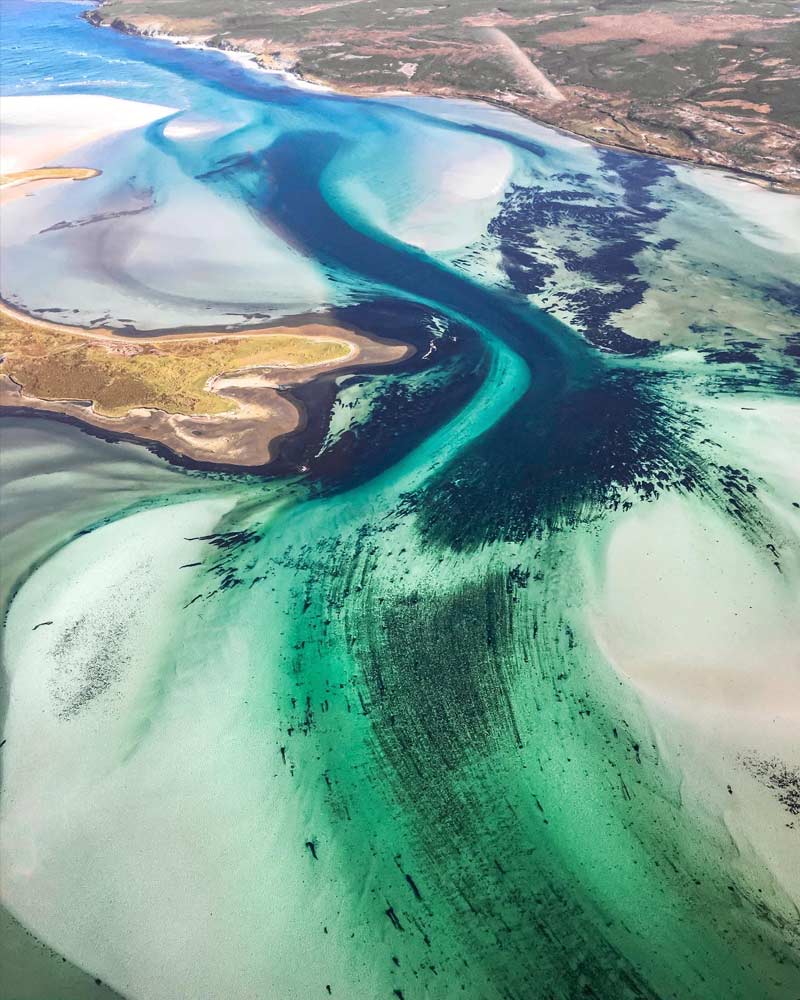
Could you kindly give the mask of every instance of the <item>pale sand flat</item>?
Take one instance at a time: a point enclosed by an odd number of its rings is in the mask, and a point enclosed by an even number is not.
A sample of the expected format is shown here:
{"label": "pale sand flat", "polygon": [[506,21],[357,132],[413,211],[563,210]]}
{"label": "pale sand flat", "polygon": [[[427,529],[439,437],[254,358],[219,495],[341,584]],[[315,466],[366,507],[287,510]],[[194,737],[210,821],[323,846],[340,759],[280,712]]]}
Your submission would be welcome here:
{"label": "pale sand flat", "polygon": [[742,236],[754,244],[782,254],[800,255],[800,199],[793,195],[772,191],[720,171],[693,167],[675,166],[675,171],[682,181],[698,189],[740,217],[746,224],[742,229]]}
{"label": "pale sand flat", "polygon": [[587,623],[600,651],[625,682],[634,685],[651,720],[663,761],[681,772],[681,799],[725,826],[738,848],[743,873],[767,866],[778,886],[800,904],[800,871],[796,864],[796,822],[770,773],[790,773],[800,765],[800,585],[800,511],[792,503],[800,494],[800,469],[792,458],[800,447],[800,404],[765,402],[746,412],[737,409],[730,433],[737,454],[748,458],[748,467],[763,483],[764,502],[774,519],[781,568],[765,545],[755,544],[712,507],[696,499],[671,496],[638,507],[620,518],[608,537],[600,568],[586,568],[595,585],[587,603]]}
{"label": "pale sand flat", "polygon": [[8,96],[0,98],[0,127],[4,136],[0,156],[0,173],[6,174],[41,167],[77,149],[111,135],[137,128],[174,113],[176,109],[160,105],[89,94],[64,95]]}

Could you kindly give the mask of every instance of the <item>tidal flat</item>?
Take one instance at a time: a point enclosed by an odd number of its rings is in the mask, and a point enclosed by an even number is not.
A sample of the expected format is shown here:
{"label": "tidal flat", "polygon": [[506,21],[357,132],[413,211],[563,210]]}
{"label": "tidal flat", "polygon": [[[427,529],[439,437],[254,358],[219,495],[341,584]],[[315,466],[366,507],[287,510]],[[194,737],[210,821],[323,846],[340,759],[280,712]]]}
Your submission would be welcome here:
{"label": "tidal flat", "polygon": [[15,407],[0,413],[3,634],[0,901],[5,909],[0,994],[22,998],[287,998],[546,1000],[784,999],[799,992],[800,672],[800,416],[798,319],[800,258],[790,223],[797,201],[725,176],[588,144],[485,104],[404,96],[370,100],[304,87],[223,55],[90,27],[79,4],[12,1],[3,15],[12,39],[3,86],[12,100],[81,102],[88,94],[120,102],[128,127],[84,139],[21,169],[92,167],[96,177],[27,184],[4,208],[0,295],[21,317],[17,351],[52,336],[67,354],[81,336],[167,356],[194,329],[247,342],[269,328],[298,333],[315,317],[346,347],[349,331],[366,331],[362,350],[290,388],[301,419],[259,466],[245,466],[225,447],[210,462],[177,462],[119,434]]}

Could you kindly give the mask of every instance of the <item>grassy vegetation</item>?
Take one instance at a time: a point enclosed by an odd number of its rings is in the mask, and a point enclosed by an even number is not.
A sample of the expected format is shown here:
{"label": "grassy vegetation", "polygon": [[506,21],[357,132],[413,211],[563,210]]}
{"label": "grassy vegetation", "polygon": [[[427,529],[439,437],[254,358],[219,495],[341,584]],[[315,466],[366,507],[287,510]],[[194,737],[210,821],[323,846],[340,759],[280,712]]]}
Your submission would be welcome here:
{"label": "grassy vegetation", "polygon": [[122,416],[137,406],[190,415],[215,414],[233,409],[236,403],[206,389],[208,380],[217,375],[252,368],[275,366],[291,368],[329,362],[346,356],[351,348],[345,342],[284,332],[253,335],[136,339],[50,329],[2,315],[0,319],[0,371],[22,386],[26,394],[42,399],[91,400],[97,412],[107,416]]}
{"label": "grassy vegetation", "polygon": [[[200,36],[217,45],[247,48],[267,67],[285,68],[350,89],[393,88],[488,97],[554,124],[605,142],[739,168],[791,185],[800,185],[796,150],[800,141],[800,102],[797,98],[796,58],[800,37],[796,0],[502,0],[455,0],[419,5],[389,5],[379,0],[228,0],[107,0],[87,14],[89,20],[134,32],[153,30]],[[487,25],[501,29],[567,98],[557,104],[538,101],[526,78],[485,34]]]}

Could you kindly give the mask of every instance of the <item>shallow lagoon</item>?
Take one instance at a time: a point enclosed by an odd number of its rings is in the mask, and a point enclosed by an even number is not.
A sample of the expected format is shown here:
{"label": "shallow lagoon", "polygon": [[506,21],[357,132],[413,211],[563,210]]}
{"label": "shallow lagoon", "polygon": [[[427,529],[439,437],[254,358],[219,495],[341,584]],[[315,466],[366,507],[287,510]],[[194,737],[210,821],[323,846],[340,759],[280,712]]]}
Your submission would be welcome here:
{"label": "shallow lagoon", "polygon": [[281,478],[217,476],[170,467],[137,446],[107,443],[41,419],[13,425],[15,456],[3,492],[14,548],[5,647],[7,706],[0,808],[4,906],[43,943],[127,997],[623,997],[783,997],[800,986],[797,946],[798,535],[797,254],[781,230],[794,206],[753,188],[741,213],[742,183],[585,145],[489,107],[427,100],[361,101],[290,86],[217,55],[89,28],[74,4],[13,4],[8,87],[14,93],[98,93],[177,108],[177,114],[80,152],[102,178],[35,192],[5,210],[3,297],[46,317],[145,328],[263,322],[263,317],[330,308],[360,327],[409,341],[418,351],[404,367],[341,380],[331,421],[286,444]]}

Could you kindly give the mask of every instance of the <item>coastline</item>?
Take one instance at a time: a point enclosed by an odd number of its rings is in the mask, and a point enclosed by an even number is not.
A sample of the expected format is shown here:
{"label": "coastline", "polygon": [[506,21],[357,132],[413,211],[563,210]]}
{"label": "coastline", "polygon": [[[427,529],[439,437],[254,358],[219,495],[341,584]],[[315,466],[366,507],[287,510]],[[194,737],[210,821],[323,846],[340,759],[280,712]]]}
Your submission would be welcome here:
{"label": "coastline", "polygon": [[109,329],[89,330],[32,318],[5,303],[0,303],[0,318],[26,328],[84,339],[91,345],[101,344],[114,353],[156,348],[159,344],[218,344],[227,340],[290,337],[315,342],[347,344],[347,353],[331,360],[291,365],[280,361],[219,372],[207,381],[206,388],[231,406],[217,413],[173,412],[153,406],[132,406],[120,416],[99,412],[92,400],[40,397],[29,392],[8,373],[0,374],[0,414],[44,416],[68,422],[109,440],[126,440],[143,444],[170,460],[199,469],[240,472],[264,472],[277,460],[282,440],[305,429],[309,418],[301,402],[291,393],[294,388],[315,381],[318,377],[400,363],[416,352],[411,345],[379,338],[326,321],[322,316],[296,317],[293,326],[278,323],[259,328],[176,331],[144,337],[116,333]]}
{"label": "coastline", "polygon": [[80,167],[41,167],[43,168],[29,169],[0,175],[0,205],[5,205],[28,192],[22,190],[32,183],[41,185],[66,180],[79,181],[92,179],[100,175],[101,171],[94,168]]}
{"label": "coastline", "polygon": [[[407,359],[417,350],[407,343],[374,336],[319,313],[290,315],[259,327],[195,326],[151,330],[88,328],[40,319],[0,301],[0,329],[7,357],[0,376],[0,413],[44,417],[70,423],[109,441],[127,440],[147,447],[174,464],[210,471],[275,473],[283,441],[311,427],[315,434],[326,421],[322,411],[330,402],[327,388],[296,394],[297,387],[353,371],[372,370]],[[25,195],[31,186],[46,186],[70,180],[89,181],[102,173],[93,166],[44,166],[50,163],[72,163],[88,145],[112,134],[145,125],[176,110],[165,106],[91,94],[4,96],[3,100],[4,141],[0,204]],[[97,398],[83,383],[137,375],[136,364],[154,353],[171,355],[164,360],[191,368],[190,376],[203,375],[202,395],[211,405],[206,413],[194,398],[191,406],[154,404],[151,392],[129,404],[133,396],[113,401],[114,407],[94,405]],[[239,354],[247,344],[253,349],[249,357],[204,373],[196,365],[206,357]],[[60,337],[57,365],[42,362],[48,336]],[[79,391],[65,395],[68,372],[82,373]],[[30,329],[33,335],[27,348],[21,348],[20,336]],[[297,473],[299,465],[288,462],[280,470]],[[74,365],[57,374],[58,364]],[[177,396],[197,396],[197,389]],[[15,363],[23,372],[15,379]],[[45,392],[36,380],[48,384]]]}
{"label": "coastline", "polygon": [[[15,372],[42,408],[2,408],[5,656],[0,672],[3,885],[0,995],[25,1000],[167,1000],[171,997],[325,997],[492,1000],[530,996],[800,998],[798,823],[800,819],[800,679],[794,655],[800,644],[800,344],[782,310],[797,269],[781,230],[800,199],[783,199],[715,172],[722,196],[690,190],[677,175],[710,172],[600,151],[486,106],[397,98],[385,102],[294,91],[216,58],[112,35],[90,36],[73,8],[56,6],[87,48],[152,62],[115,71],[124,94],[153,75],[145,94],[174,93],[175,64],[188,91],[183,125],[243,122],[234,139],[171,142],[164,122],[85,158],[105,170],[94,184],[31,193],[7,242],[16,269],[0,302],[0,372]],[[287,255],[265,256],[201,196],[228,161],[224,197],[241,204],[344,288],[277,320],[272,289],[294,288]],[[45,388],[97,401],[140,400],[146,360],[158,390],[195,401],[216,377],[242,415],[210,434],[209,411],[157,409],[92,421],[91,401],[58,413],[44,404]],[[472,225],[468,196],[487,206],[486,238],[436,258],[408,239],[406,205],[434,232]],[[131,178],[163,203],[185,190],[167,219],[117,221],[128,204],[114,188]],[[279,364],[322,354],[275,347],[271,367],[251,363],[278,331],[295,346],[305,333],[338,343],[325,364]],[[151,309],[131,312],[81,275],[112,281],[120,274]],[[250,262],[277,277],[239,300],[236,280]],[[640,354],[601,356],[620,337],[650,336]],[[192,249],[214,238],[230,246],[229,267]],[[148,270],[110,251],[139,242]],[[249,444],[265,465],[231,464]],[[55,39],[38,68],[65,60]],[[50,228],[99,217],[96,229]],[[499,137],[488,144],[471,133],[484,124]],[[339,181],[378,192],[373,204]],[[373,209],[399,191],[397,212]],[[136,374],[133,391],[108,375]],[[512,133],[534,138],[511,153]]]}
{"label": "coastline", "polygon": [[[134,406],[123,415],[98,412],[89,396],[85,399],[42,396],[29,392],[9,374],[0,374],[0,409],[5,412],[47,415],[64,419],[114,439],[128,439],[160,449],[168,457],[211,469],[264,470],[275,465],[280,441],[303,430],[307,423],[303,405],[292,395],[291,388],[314,380],[319,376],[400,362],[415,352],[412,347],[374,339],[358,331],[344,330],[315,316],[295,316],[262,328],[216,328],[143,331],[128,329],[122,335],[112,330],[78,328],[36,319],[0,303],[0,315],[56,333],[60,331],[92,341],[149,343],[214,338],[218,340],[290,332],[320,340],[337,338],[350,344],[346,356],[320,364],[249,366],[237,371],[221,372],[209,381],[208,389],[234,402],[226,413],[190,413],[150,406]],[[99,14],[102,0],[92,9],[83,11],[81,17],[95,27],[108,27],[121,32],[203,51],[220,52],[232,61],[291,81],[292,85],[355,96],[422,96],[412,88],[334,88],[327,84],[308,80],[286,68],[279,70],[264,64],[256,53],[200,36],[171,34],[119,22],[105,23]],[[123,131],[175,111],[165,106],[122,101],[125,114],[109,131]],[[596,146],[604,144],[521,112],[518,108],[489,97],[454,93],[428,93],[424,96],[480,101],[520,115],[581,142]],[[11,102],[40,102],[43,115],[46,101],[85,101],[90,108],[120,103],[119,99],[92,95],[5,98]],[[775,189],[762,178],[727,167],[673,158],[674,162],[694,167]],[[34,169],[41,163],[44,147],[34,155],[28,146],[25,166]],[[71,168],[86,179],[99,173],[91,168]],[[631,147],[631,151],[664,159],[670,158]],[[71,147],[85,145],[83,136],[70,142]],[[316,326],[329,328],[327,338]],[[609,149],[630,148],[608,145]]]}
{"label": "coastline", "polygon": [[639,129],[640,143],[626,136],[635,120],[626,123],[607,111],[603,124],[591,122],[591,108],[581,105],[587,116],[585,131],[580,131],[547,114],[548,108],[566,107],[566,101],[553,102],[539,98],[510,93],[503,95],[482,93],[455,86],[418,85],[410,77],[402,88],[392,85],[356,85],[309,77],[298,70],[297,64],[276,64],[244,46],[210,35],[186,34],[165,30],[162,21],[155,18],[145,26],[116,18],[107,21],[101,13],[106,0],[91,0],[95,6],[80,15],[93,27],[110,29],[136,37],[154,39],[193,49],[222,53],[236,62],[291,82],[293,86],[361,98],[388,98],[394,96],[420,97],[481,102],[514,114],[574,139],[602,148],[633,153],[720,172],[780,193],[800,194],[800,179],[751,169],[722,154],[700,148],[676,149],[673,144],[664,144],[663,134]]}

